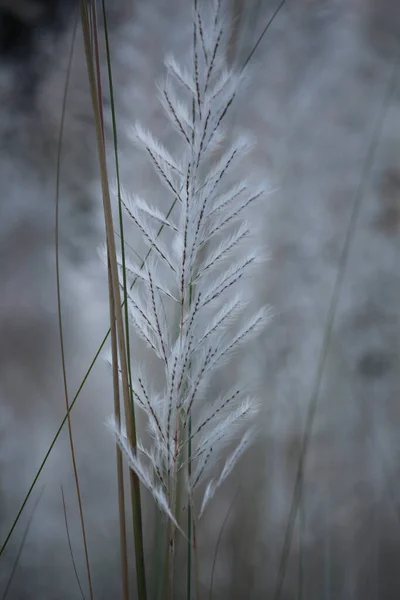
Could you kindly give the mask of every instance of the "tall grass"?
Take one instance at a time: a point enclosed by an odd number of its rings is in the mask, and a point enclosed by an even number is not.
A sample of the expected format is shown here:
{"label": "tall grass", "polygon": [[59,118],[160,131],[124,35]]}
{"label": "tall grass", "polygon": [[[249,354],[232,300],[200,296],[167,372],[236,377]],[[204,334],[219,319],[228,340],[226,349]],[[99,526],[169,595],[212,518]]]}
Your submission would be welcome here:
{"label": "tall grass", "polygon": [[[117,456],[123,596],[129,598],[128,574],[129,566],[122,455],[126,457],[129,468],[136,557],[137,599],[144,600],[147,594],[139,480],[149,489],[168,522],[164,553],[167,558],[160,578],[162,597],[173,598],[176,538],[181,535],[187,545],[187,599],[195,591],[199,595],[198,573],[201,569],[196,554],[196,530],[209,503],[255,436],[253,425],[258,409],[257,401],[246,393],[246,388],[232,381],[232,388],[215,398],[211,394],[210,383],[220,368],[242,344],[249,343],[268,322],[268,311],[264,309],[249,317],[241,283],[259,261],[259,249],[247,250],[251,232],[245,218],[250,206],[262,197],[263,190],[253,190],[249,183],[235,181],[235,168],[252,145],[248,139],[239,139],[229,146],[224,129],[241,79],[240,74],[228,68],[226,62],[230,26],[219,1],[199,7],[194,1],[192,58],[187,65],[180,65],[170,57],[166,62],[168,76],[160,89],[162,102],[172,125],[182,138],[180,154],[162,147],[149,133],[138,126],[135,131],[136,140],[150,157],[170,196],[170,206],[158,208],[130,193],[121,193],[118,175],[118,151],[106,16],[103,2],[108,66],[108,82],[101,80],[96,3],[81,1],[81,15],[96,131],[107,239],[106,248],[110,304],[110,326],[79,388],[70,402],[66,391],[67,411],[39,468],[0,551],[4,551],[43,469],[93,367],[111,334],[115,411],[111,421],[118,445]],[[116,201],[134,223],[149,248],[141,263],[126,258],[122,215],[120,211],[118,238],[122,241],[118,254],[115,239],[102,108],[102,86],[110,86],[117,181]],[[129,330],[132,325],[164,365],[164,387],[154,391],[146,380],[147,373],[131,359]],[[145,412],[150,436],[140,431],[140,442],[136,442],[135,408]],[[172,237],[172,245],[166,244],[162,236],[167,229]],[[90,593],[92,597],[89,555],[86,551]],[[271,19],[257,42],[256,47],[271,23]],[[122,388],[123,410],[120,405],[120,383]],[[232,447],[227,459],[225,447]],[[193,570],[197,579],[192,587]]]}
{"label": "tall grass", "polygon": [[[212,394],[210,384],[222,366],[239,347],[253,339],[264,327],[268,319],[266,308],[249,317],[241,283],[260,259],[260,249],[253,243],[250,251],[246,243],[251,236],[251,229],[245,218],[249,208],[263,196],[263,190],[254,190],[249,182],[236,180],[233,172],[250,147],[248,139],[239,139],[229,145],[225,138],[224,126],[241,78],[226,66],[227,28],[220,1],[202,10],[195,1],[193,10],[194,26],[192,56],[187,65],[180,66],[171,56],[166,61],[167,77],[160,86],[160,97],[167,116],[181,139],[176,148],[169,151],[140,125],[133,128],[133,137],[148,156],[165,189],[166,205],[160,208],[130,192],[117,189],[117,200],[121,198],[125,211],[148,250],[145,262],[122,255],[118,261],[120,285],[127,295],[130,323],[163,367],[163,383],[157,388],[145,366],[132,363],[131,389],[135,406],[144,413],[147,425],[147,441],[143,432],[135,446],[129,436],[129,422],[111,421],[111,425],[131,470],[151,493],[156,504],[167,519],[163,581],[164,597],[173,598],[177,535],[184,535],[187,541],[187,596],[191,596],[192,552],[197,574],[196,530],[206,507],[253,439],[257,402],[248,393],[242,382],[231,382],[231,387],[215,398]],[[221,464],[222,452],[240,433],[241,438]],[[188,512],[186,523],[183,518],[184,510]],[[198,575],[194,587],[198,590]]]}
{"label": "tall grass", "polygon": [[[100,64],[97,31],[96,3],[92,2],[90,6],[91,10],[90,17],[86,2],[82,0],[81,5],[82,22],[86,56],[96,130],[96,134],[101,180],[106,235],[110,309],[110,326],[113,341],[114,363],[118,362],[121,375],[125,415],[125,423],[129,442],[132,448],[136,450],[136,426],[134,408],[132,404],[129,388],[128,343],[128,324],[124,322],[118,278],[116,246],[114,232],[113,216],[108,178],[104,129]],[[137,586],[138,596],[141,600],[146,600],[146,581],[144,559],[141,505],[139,479],[131,468],[130,473],[130,483],[131,503],[134,531]],[[123,481],[121,481],[122,470],[118,466],[119,486],[120,532],[124,531],[124,519],[122,497]],[[115,404],[117,416],[119,407],[119,393],[118,386],[114,385]],[[123,564],[124,589],[127,595],[127,570]],[[120,237],[123,242],[123,229]]]}
{"label": "tall grass", "polygon": [[[240,284],[258,258],[256,249],[248,253],[246,241],[251,237],[246,221],[247,208],[259,198],[246,182],[232,182],[236,165],[249,146],[248,140],[237,140],[231,147],[226,142],[224,129],[241,77],[225,65],[228,26],[217,1],[208,14],[208,5],[194,3],[193,20],[194,29],[192,55],[187,65],[179,65],[174,59],[167,59],[167,78],[159,90],[171,125],[181,137],[181,144],[167,150],[144,129],[136,126],[134,137],[148,155],[165,188],[166,206],[154,206],[150,195],[144,199],[122,190],[117,176],[116,200],[119,211],[119,253],[115,239],[102,113],[101,86],[110,86],[110,96],[113,100],[112,69],[108,71],[108,81],[102,82],[100,77],[96,4],[82,2],[82,15],[102,177],[102,183],[107,236],[106,263],[109,275],[110,329],[94,359],[93,366],[111,333],[115,410],[111,425],[117,441],[117,459],[123,592],[124,598],[129,598],[128,573],[129,569],[128,532],[125,513],[128,502],[124,492],[123,456],[129,466],[136,555],[137,597],[143,599],[147,594],[139,480],[150,491],[163,516],[167,534],[160,553],[165,557],[163,572],[159,574],[162,598],[172,598],[175,592],[176,546],[181,539],[186,546],[186,596],[198,595],[198,574],[202,567],[196,555],[196,533],[201,528],[204,511],[253,438],[252,424],[257,412],[257,402],[232,381],[232,388],[215,399],[210,384],[221,366],[242,343],[248,343],[265,325],[269,314],[264,310],[249,318]],[[376,144],[392,87],[392,82],[369,149],[361,184],[357,193],[329,309],[323,347],[310,400],[292,504],[280,564],[275,598],[281,597],[292,540],[295,519],[301,501],[303,472],[336,310],[366,179],[373,163]],[[132,326],[145,342],[163,367],[164,383],[155,389],[147,368],[136,363],[129,333]],[[122,211],[148,246],[144,262],[127,256]],[[0,551],[1,555],[59,434],[86,381],[86,376],[71,403],[67,399],[67,412]],[[136,432],[135,409],[143,412],[147,429]],[[118,149],[114,109],[112,101],[115,159],[118,176]],[[281,1],[249,57],[249,62],[262,37],[286,0]],[[124,409],[119,400],[121,382]],[[225,445],[232,447],[227,459]]]}

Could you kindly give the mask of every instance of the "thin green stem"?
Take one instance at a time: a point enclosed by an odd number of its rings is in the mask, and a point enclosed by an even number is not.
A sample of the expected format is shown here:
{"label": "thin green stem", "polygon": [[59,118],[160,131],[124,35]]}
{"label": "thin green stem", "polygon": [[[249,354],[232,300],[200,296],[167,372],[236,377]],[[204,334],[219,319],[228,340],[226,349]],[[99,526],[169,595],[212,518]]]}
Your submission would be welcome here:
{"label": "thin green stem", "polygon": [[215,570],[216,566],[218,553],[220,544],[224,530],[230,515],[231,511],[241,489],[238,489],[234,497],[231,502],[221,527],[218,537],[215,549],[211,574],[210,583],[209,600],[212,600],[213,593],[213,589]]}
{"label": "thin green stem", "polygon": [[20,543],[14,563],[9,577],[5,588],[2,596],[2,600],[6,600],[9,591],[16,572],[23,549],[35,514],[36,511],[43,494],[45,486],[43,486],[35,503],[24,532]]}
{"label": "thin green stem", "polygon": [[[125,260],[125,248],[120,181],[117,129],[111,63],[110,48],[107,23],[107,17],[104,0],[102,5],[104,25],[107,61],[113,132],[113,138],[118,195],[119,221],[122,259],[124,311],[129,388],[132,391],[131,361],[127,293],[127,286]],[[118,496],[119,502],[120,536],[123,589],[124,600],[129,600],[129,587],[126,526],[125,511],[125,503],[123,475],[123,462],[122,451],[117,443],[116,451],[117,458]],[[121,412],[119,392],[119,381],[117,335],[114,317],[115,313],[114,296],[110,285],[110,314],[112,345],[112,354],[114,389],[114,411],[117,427],[121,426]],[[134,411],[132,393],[131,395],[132,412]]]}
{"label": "thin green stem", "polygon": [[[124,484],[123,463],[122,451],[118,443],[116,443],[117,475],[120,539],[121,565],[122,572],[123,594],[124,600],[129,600],[128,552],[127,545]],[[121,409],[119,387],[119,375],[118,354],[117,335],[115,319],[115,305],[109,276],[109,299],[112,359],[113,383],[114,411],[116,425],[119,429],[121,425]],[[108,262],[108,269],[111,269],[109,261]]]}
{"label": "thin green stem", "polygon": [[[187,528],[187,534],[188,538],[187,543],[187,600],[191,600],[191,561],[192,539],[192,505],[191,499],[189,494],[188,503]],[[192,421],[191,416],[189,416],[188,425],[188,478],[189,482],[191,481],[192,469],[192,463],[191,459],[192,449]]]}
{"label": "thin green stem", "polygon": [[67,96],[77,27],[77,18],[76,20],[72,37],[67,73],[64,89],[58,146],[56,176],[55,226],[55,246],[56,280],[57,306],[61,359],[62,374],[65,402],[68,415],[67,420],[69,441],[73,471],[75,482],[79,511],[87,574],[90,598],[93,599],[93,592],[88,549],[79,478],[75,453],[71,422],[69,414],[69,396],[67,379],[62,314],[61,292],[60,281],[59,238],[59,207],[60,185],[61,157],[62,142],[64,127]]}
{"label": "thin green stem", "polygon": [[196,596],[196,600],[200,600],[199,576],[199,569],[198,552],[197,548],[196,527],[194,517],[192,521],[193,537],[193,543],[194,565],[195,574]]}
{"label": "thin green stem", "polygon": [[280,4],[279,4],[266,24],[264,28],[244,63],[242,67],[242,71],[245,69],[251,60],[262,40],[273,22],[280,11],[283,7],[287,0],[281,0]]}
{"label": "thin green stem", "polygon": [[161,578],[161,582],[158,600],[165,600],[168,596],[169,575],[170,567],[170,550],[169,543],[171,526],[169,522],[165,528],[165,549],[163,569]]}
{"label": "thin green stem", "polygon": [[[192,499],[190,494],[188,494],[188,505],[187,528],[187,537],[188,535],[187,544],[187,600],[191,600],[191,579],[192,567],[191,563],[192,553],[192,522],[193,518],[192,513]],[[188,439],[187,450],[188,454],[187,463],[189,485],[190,485],[192,473],[192,420],[191,415],[189,415],[188,424],[187,441]],[[189,304],[192,304],[193,294],[193,286],[190,284],[189,293]]]}
{"label": "thin green stem", "polygon": [[74,555],[72,545],[69,528],[65,498],[63,488],[61,485],[61,492],[63,508],[64,518],[66,529],[68,545],[72,563],[75,576],[79,589],[81,594],[82,600],[85,600],[85,595],[84,595],[78,572]]}
{"label": "thin green stem", "polygon": [[[102,0],[106,48],[107,63],[109,84],[111,113],[112,120],[114,151],[117,186],[118,208],[118,213],[120,233],[123,286],[123,298],[125,326],[127,359],[129,382],[130,390],[133,390],[132,383],[131,354],[130,347],[129,325],[128,302],[128,288],[126,272],[126,258],[124,232],[123,213],[123,207],[121,189],[119,161],[118,148],[118,134],[116,120],[116,114],[114,96],[114,90],[112,74],[110,46],[109,41],[106,10],[105,5],[105,0]],[[131,391],[131,396],[132,410],[134,410],[133,396]]]}
{"label": "thin green stem", "polygon": [[[102,127],[102,106],[95,74],[95,66],[97,66],[97,77],[100,78],[99,59],[98,52],[93,55],[90,40],[90,33],[86,1],[82,0],[81,5],[85,48],[95,122],[98,154],[99,161],[107,242],[107,248],[110,265],[110,275],[115,308],[115,316],[117,328],[122,385],[126,419],[127,435],[130,444],[134,451],[136,447],[136,428],[135,417],[130,400],[130,395],[124,325],[120,295],[117,260],[110,193],[108,183],[108,179],[104,135]],[[135,551],[138,600],[147,600],[144,553],[142,518],[140,490],[140,482],[134,471],[130,469],[130,481]],[[97,31],[94,27],[93,38],[97,39]],[[95,14],[95,3],[91,2],[94,16]]]}
{"label": "thin green stem", "polygon": [[0,549],[0,557],[1,557],[6,548],[11,537],[30,497],[54,447],[71,411],[73,408],[91,372],[107,341],[110,330],[109,330],[103,339],[75,395],[62,421],[59,426],[47,451],[36,473],[25,497],[21,505],[9,531]]}
{"label": "thin green stem", "polygon": [[[191,599],[192,553],[192,501],[189,493],[188,495],[188,509],[187,532],[188,537],[187,544],[187,600]],[[192,424],[191,415],[189,415],[188,424],[188,480],[190,485],[191,481],[192,467],[192,462],[191,458],[192,450]],[[197,31],[197,21],[195,16],[193,24],[193,49],[194,71],[196,73]],[[192,104],[192,149],[194,144],[195,126],[196,117],[195,102],[194,96],[193,95]],[[193,295],[192,285],[190,285],[189,292],[189,303],[192,303],[192,293]],[[197,15],[198,7],[198,1],[194,0],[194,14]]]}

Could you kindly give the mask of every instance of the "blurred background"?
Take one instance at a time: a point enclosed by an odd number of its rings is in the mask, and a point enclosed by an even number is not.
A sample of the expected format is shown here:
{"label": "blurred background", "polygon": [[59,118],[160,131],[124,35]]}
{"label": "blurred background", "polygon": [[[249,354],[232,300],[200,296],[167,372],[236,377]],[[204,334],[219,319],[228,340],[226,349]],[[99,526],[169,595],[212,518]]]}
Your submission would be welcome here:
{"label": "blurred background", "polygon": [[[399,310],[400,290],[399,257],[400,174],[399,77],[400,4],[393,1],[297,0],[283,3],[252,59],[252,82],[242,100],[237,120],[257,135],[257,149],[250,165],[266,172],[278,189],[269,198],[264,235],[270,256],[262,289],[277,313],[264,339],[265,397],[270,410],[266,418],[267,436],[263,557],[259,565],[255,597],[276,597],[276,570],[286,574],[282,587],[282,598],[345,599],[400,597],[400,581],[397,566],[400,547],[399,509],[400,325]],[[280,2],[234,2],[238,16],[234,56],[242,61]],[[299,501],[290,549],[284,542],[294,492]],[[303,430],[309,431],[302,485],[296,487],[299,457],[304,449]],[[266,578],[274,579],[273,592],[264,593]]]}

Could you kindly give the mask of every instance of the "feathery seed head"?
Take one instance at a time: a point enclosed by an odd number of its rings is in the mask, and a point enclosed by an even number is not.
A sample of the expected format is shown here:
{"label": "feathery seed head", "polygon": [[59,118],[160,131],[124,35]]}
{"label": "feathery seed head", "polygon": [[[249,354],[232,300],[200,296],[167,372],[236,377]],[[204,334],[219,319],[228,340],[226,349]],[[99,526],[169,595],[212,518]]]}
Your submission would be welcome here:
{"label": "feathery seed head", "polygon": [[[130,466],[153,495],[160,509],[177,525],[179,517],[176,513],[177,478],[183,474],[191,503],[198,486],[205,484],[205,490],[198,515],[202,515],[207,505],[254,437],[252,425],[259,404],[238,385],[216,399],[211,396],[210,381],[233,353],[256,336],[270,319],[266,308],[249,317],[240,282],[260,259],[259,249],[247,250],[245,242],[251,238],[251,228],[246,220],[246,213],[251,205],[262,197],[263,190],[254,190],[247,181],[234,182],[236,167],[253,144],[244,136],[229,144],[224,133],[227,116],[235,96],[240,77],[225,65],[225,31],[221,3],[217,0],[209,14],[204,14],[196,2],[194,10],[194,43],[191,64],[182,67],[171,55],[166,58],[167,77],[159,87],[160,99],[169,119],[182,141],[179,157],[169,151],[139,124],[133,129],[132,136],[147,154],[175,208],[169,211],[151,205],[147,200],[123,191],[122,198],[126,212],[151,253],[144,263],[127,259],[126,272],[129,283],[128,300],[132,326],[164,365],[164,386],[156,392],[151,388],[149,375],[133,366],[132,392],[134,401],[146,415],[150,440],[148,446],[140,441],[135,452],[130,448],[123,430],[113,425],[114,432]],[[242,438],[227,459],[218,477],[213,476],[223,449],[244,429]],[[165,243],[160,230],[170,231],[172,243]],[[170,310],[174,311],[176,319],[169,319]]]}

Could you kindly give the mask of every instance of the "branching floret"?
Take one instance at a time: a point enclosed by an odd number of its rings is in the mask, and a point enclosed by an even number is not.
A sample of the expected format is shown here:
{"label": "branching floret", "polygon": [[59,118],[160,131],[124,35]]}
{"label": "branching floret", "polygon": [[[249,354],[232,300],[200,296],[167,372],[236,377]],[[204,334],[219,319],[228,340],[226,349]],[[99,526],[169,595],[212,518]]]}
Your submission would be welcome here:
{"label": "branching floret", "polygon": [[[183,150],[180,156],[175,156],[142,127],[135,127],[135,137],[148,156],[175,208],[172,212],[155,207],[149,200],[122,192],[126,212],[151,253],[144,265],[133,260],[126,263],[127,277],[137,283],[130,287],[128,299],[131,322],[136,331],[163,364],[164,388],[155,392],[147,373],[132,366],[132,390],[134,402],[145,413],[150,434],[148,444],[140,441],[135,452],[129,446],[123,431],[115,431],[131,467],[153,495],[160,509],[176,524],[180,521],[176,511],[178,477],[182,474],[195,515],[200,517],[218,488],[228,476],[252,440],[254,417],[258,409],[257,403],[238,382],[232,382],[232,388],[213,399],[210,384],[218,370],[241,345],[246,344],[265,327],[269,312],[264,308],[249,316],[241,282],[260,257],[256,249],[247,250],[251,229],[246,220],[247,210],[264,194],[244,181],[235,181],[235,170],[251,144],[243,137],[228,145],[224,135],[225,123],[241,78],[225,65],[224,24],[220,2],[216,2],[207,19],[196,6],[194,16],[193,56],[190,65],[182,67],[171,56],[166,60],[167,76],[160,88],[161,101],[172,125],[180,136]],[[225,462],[220,465],[221,452],[239,433],[239,439]],[[160,227],[168,231],[173,243],[167,243],[159,233]],[[196,511],[195,500],[198,488],[203,490]],[[171,308],[175,312],[176,320],[167,317]]]}

